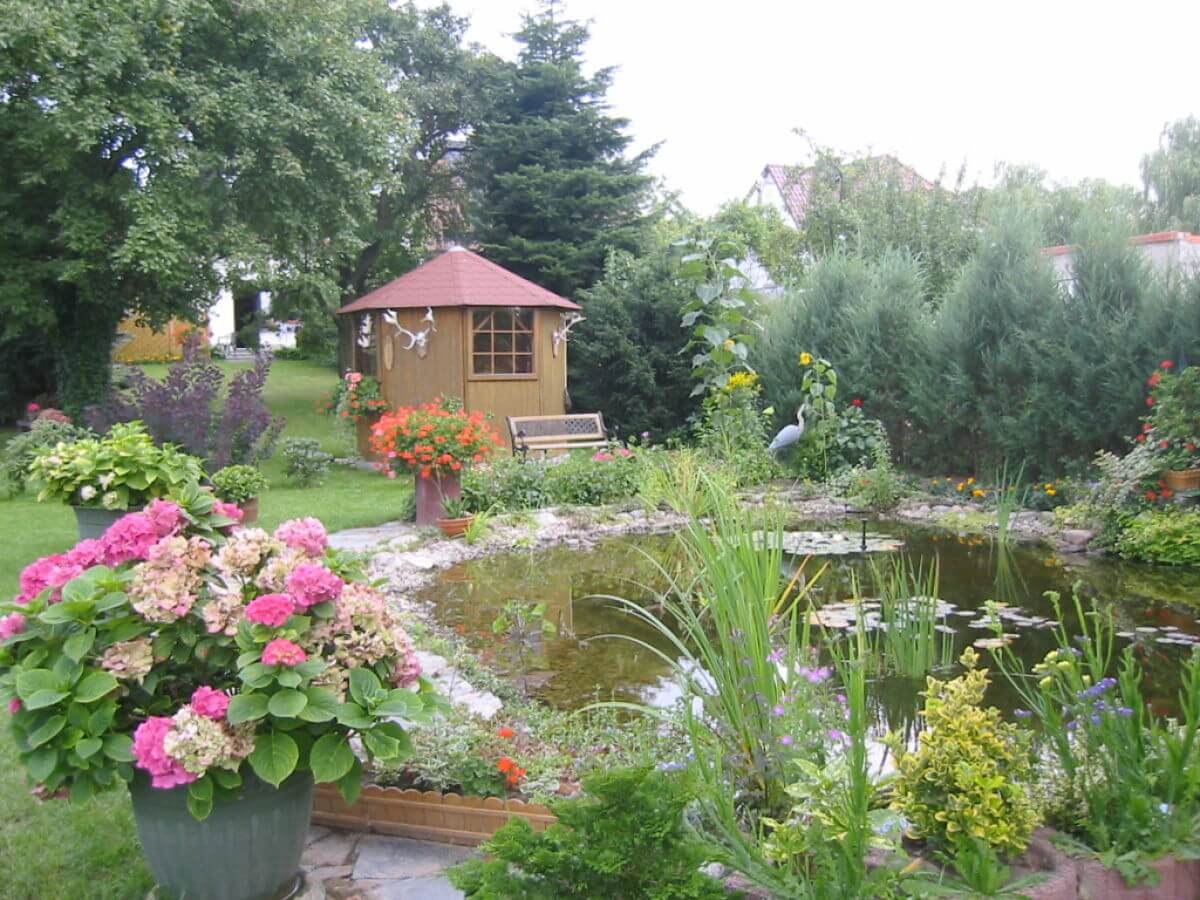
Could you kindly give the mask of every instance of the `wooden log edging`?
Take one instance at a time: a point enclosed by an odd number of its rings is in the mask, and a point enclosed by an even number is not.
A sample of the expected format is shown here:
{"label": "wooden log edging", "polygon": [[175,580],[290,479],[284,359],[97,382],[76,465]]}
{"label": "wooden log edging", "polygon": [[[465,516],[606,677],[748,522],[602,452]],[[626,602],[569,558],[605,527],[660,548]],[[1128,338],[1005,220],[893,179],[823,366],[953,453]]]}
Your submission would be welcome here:
{"label": "wooden log edging", "polygon": [[350,830],[363,831],[474,847],[486,841],[512,817],[523,817],[537,831],[542,831],[557,820],[548,807],[519,800],[474,797],[367,784],[355,804],[347,806],[335,786],[327,784],[317,786],[314,798],[312,824]]}

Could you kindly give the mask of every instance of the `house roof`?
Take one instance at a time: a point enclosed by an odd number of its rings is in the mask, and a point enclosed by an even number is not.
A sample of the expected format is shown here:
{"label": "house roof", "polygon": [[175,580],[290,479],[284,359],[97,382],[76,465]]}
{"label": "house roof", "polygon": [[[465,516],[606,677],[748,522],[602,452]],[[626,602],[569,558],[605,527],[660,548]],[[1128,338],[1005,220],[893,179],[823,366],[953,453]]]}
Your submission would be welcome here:
{"label": "house roof", "polygon": [[464,248],[453,247],[400,277],[341,307],[337,313],[342,314],[377,309],[480,306],[489,307],[548,307],[569,310],[581,310],[580,306],[529,281]]}
{"label": "house roof", "polygon": [[[1200,235],[1179,231],[1164,231],[1134,236],[1129,239],[1130,243],[1136,245],[1145,245],[1176,242],[1194,244],[1200,244]],[[1078,249],[1078,245],[1058,245],[1040,249],[1043,254],[1053,256],[1063,255],[1073,252]]]}
{"label": "house roof", "polygon": [[[762,176],[773,181],[782,195],[788,213],[796,225],[801,224],[806,214],[811,189],[818,172],[814,167],[802,168],[787,165],[769,164],[763,168]],[[905,190],[910,191],[918,187],[928,190],[934,186],[914,170],[890,155],[868,157],[848,163],[846,167],[850,176],[851,188],[858,187],[871,180],[894,176],[898,177]]]}

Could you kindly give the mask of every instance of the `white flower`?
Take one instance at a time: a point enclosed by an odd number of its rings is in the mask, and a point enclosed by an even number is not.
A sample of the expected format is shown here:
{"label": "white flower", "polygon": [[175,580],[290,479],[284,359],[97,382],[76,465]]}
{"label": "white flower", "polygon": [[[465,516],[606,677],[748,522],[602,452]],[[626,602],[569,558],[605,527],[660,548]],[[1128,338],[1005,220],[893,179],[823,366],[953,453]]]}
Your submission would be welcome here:
{"label": "white flower", "polygon": [[97,494],[97,489],[90,485],[86,485],[81,488],[80,493],[81,498],[86,502],[92,500]]}
{"label": "white flower", "polygon": [[115,473],[109,472],[99,477],[98,481],[102,488],[107,489],[115,479]]}
{"label": "white flower", "polygon": [[102,496],[102,505],[106,508],[112,509],[118,505],[120,501],[119,495],[115,492],[110,491]]}

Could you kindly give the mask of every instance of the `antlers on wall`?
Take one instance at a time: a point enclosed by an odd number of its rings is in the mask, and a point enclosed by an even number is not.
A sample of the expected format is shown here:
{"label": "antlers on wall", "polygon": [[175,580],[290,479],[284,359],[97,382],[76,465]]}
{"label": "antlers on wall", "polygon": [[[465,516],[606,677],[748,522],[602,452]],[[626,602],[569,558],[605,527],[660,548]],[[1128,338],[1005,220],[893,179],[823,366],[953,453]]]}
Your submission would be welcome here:
{"label": "antlers on wall", "polygon": [[427,307],[426,315],[420,321],[428,323],[423,329],[417,332],[410,331],[400,324],[395,310],[386,310],[382,315],[383,321],[392,326],[397,333],[393,336],[393,340],[398,336],[405,336],[408,340],[408,344],[401,349],[408,350],[416,349],[418,357],[424,358],[427,352],[428,339],[431,333],[436,331],[434,315],[431,307]]}
{"label": "antlers on wall", "polygon": [[568,340],[569,334],[572,328],[576,325],[585,320],[585,317],[579,313],[572,312],[561,314],[561,324],[553,333],[552,349],[554,357],[558,357],[560,345]]}

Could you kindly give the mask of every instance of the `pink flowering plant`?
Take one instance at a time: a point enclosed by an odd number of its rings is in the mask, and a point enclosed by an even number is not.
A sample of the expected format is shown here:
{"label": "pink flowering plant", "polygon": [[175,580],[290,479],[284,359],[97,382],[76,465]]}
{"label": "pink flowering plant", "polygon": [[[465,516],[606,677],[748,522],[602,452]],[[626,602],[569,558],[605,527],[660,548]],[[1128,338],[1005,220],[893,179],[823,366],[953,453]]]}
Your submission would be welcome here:
{"label": "pink flowering plant", "polygon": [[323,524],[312,518],[287,521],[273,532],[236,526],[237,511],[193,485],[115,522],[100,539],[79,542],[72,550],[35,561],[21,575],[19,595],[0,605],[0,701],[7,705],[19,755],[39,796],[70,796],[74,801],[139,776],[160,789],[186,788],[192,814],[203,820],[222,796],[238,789],[249,772],[276,787],[298,771],[308,771],[317,782],[336,782],[351,803],[362,786],[363,756],[390,761],[403,760],[411,744],[401,722],[427,721],[440,705],[421,676],[413,645],[384,594],[363,580],[354,563],[330,550]]}

